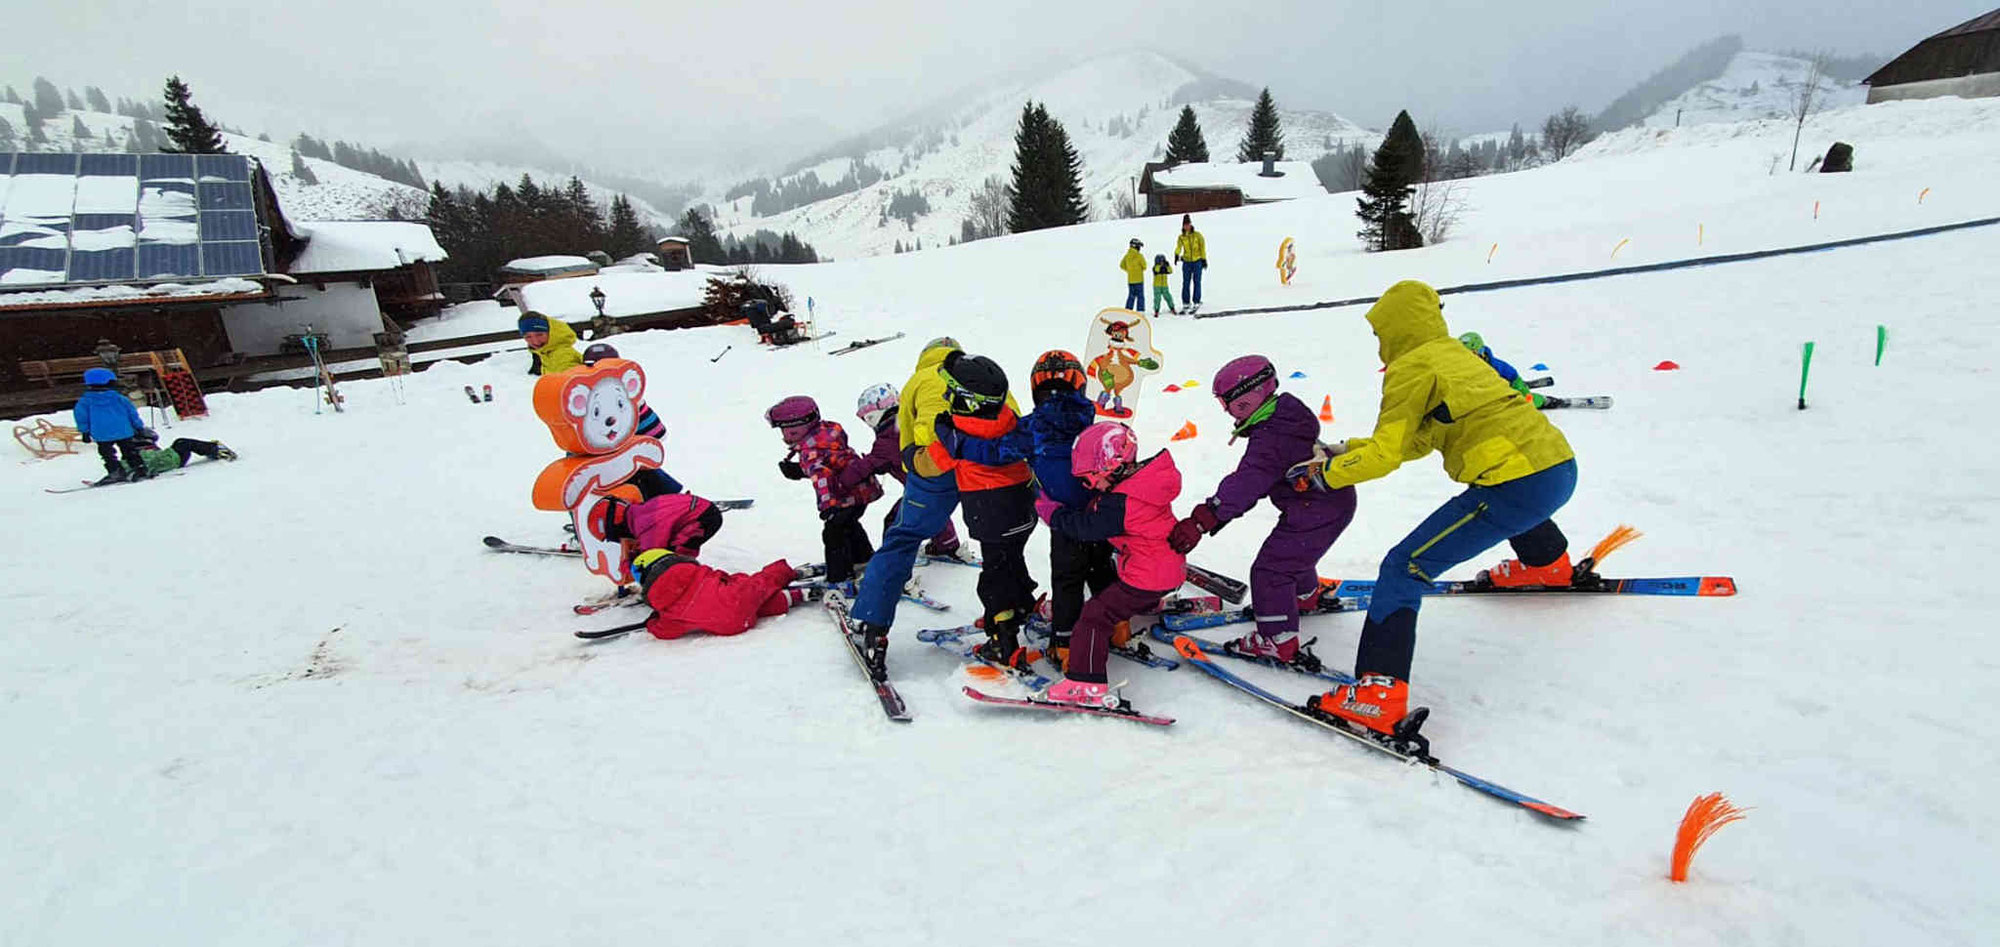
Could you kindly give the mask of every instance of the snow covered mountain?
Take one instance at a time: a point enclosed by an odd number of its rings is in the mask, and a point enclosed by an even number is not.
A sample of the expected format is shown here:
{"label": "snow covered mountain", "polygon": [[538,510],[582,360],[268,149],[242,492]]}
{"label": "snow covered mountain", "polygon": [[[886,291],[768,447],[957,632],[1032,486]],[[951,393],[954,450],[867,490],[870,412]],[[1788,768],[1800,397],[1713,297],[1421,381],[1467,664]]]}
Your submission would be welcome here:
{"label": "snow covered mountain", "polygon": [[[1644,127],[1655,128],[1779,118],[1790,114],[1799,91],[1803,87],[1812,63],[1804,59],[1775,53],[1742,51],[1732,59],[1722,75],[1699,84],[1667,102],[1643,120]],[[1819,82],[1822,99],[1816,110],[1834,109],[1864,103],[1867,89],[1858,83],[1822,76]]]}
{"label": "snow covered mountain", "polygon": [[[1231,161],[1246,124],[1257,89],[1214,76],[1150,51],[1133,51],[1090,60],[1061,71],[983,85],[974,92],[925,109],[918,118],[858,139],[851,146],[778,180],[794,182],[808,172],[829,185],[863,162],[886,177],[859,190],[778,213],[755,216],[751,197],[712,196],[719,230],[742,237],[758,229],[795,232],[825,256],[849,258],[890,253],[896,245],[942,246],[958,236],[974,193],[989,176],[1007,177],[1014,153],[1013,137],[1024,101],[1040,101],[1063,123],[1084,165],[1084,190],[1098,219],[1108,218],[1118,197],[1133,194],[1145,161],[1159,159],[1182,104],[1192,104],[1213,158]],[[1278,95],[1289,160],[1312,160],[1345,140],[1375,140],[1379,135],[1333,113],[1286,108]],[[930,208],[907,223],[891,215],[890,204],[897,194],[919,193]]]}

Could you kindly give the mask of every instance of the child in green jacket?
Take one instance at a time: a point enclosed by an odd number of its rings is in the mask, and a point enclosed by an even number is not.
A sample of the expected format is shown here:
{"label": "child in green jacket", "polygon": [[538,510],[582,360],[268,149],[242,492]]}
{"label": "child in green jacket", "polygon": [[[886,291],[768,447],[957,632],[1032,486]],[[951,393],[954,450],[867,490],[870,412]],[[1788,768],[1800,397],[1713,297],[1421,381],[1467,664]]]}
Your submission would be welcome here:
{"label": "child in green jacket", "polygon": [[1163,304],[1167,311],[1177,315],[1179,311],[1174,304],[1171,290],[1169,286],[1169,279],[1173,271],[1171,265],[1164,254],[1156,254],[1152,269],[1153,277],[1153,317],[1158,318]]}
{"label": "child in green jacket", "polygon": [[140,456],[151,476],[178,469],[186,465],[193,456],[201,456],[213,460],[235,461],[239,455],[221,442],[179,437],[165,449],[159,448],[158,433],[149,428],[144,428],[133,438],[140,449]]}

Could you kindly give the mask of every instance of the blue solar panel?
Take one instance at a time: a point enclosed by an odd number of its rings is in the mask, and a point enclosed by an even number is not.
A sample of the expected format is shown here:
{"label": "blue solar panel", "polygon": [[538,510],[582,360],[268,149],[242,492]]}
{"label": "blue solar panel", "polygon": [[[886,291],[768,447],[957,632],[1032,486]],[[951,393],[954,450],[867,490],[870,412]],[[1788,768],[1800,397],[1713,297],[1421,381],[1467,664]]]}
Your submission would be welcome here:
{"label": "blue solar panel", "polygon": [[227,181],[247,183],[251,180],[248,158],[240,155],[196,155],[197,178],[203,182],[216,181]]}
{"label": "blue solar panel", "polygon": [[140,177],[145,180],[175,179],[194,180],[194,155],[153,154],[140,155]]}
{"label": "blue solar panel", "polygon": [[84,154],[80,156],[79,176],[114,176],[137,177],[140,155],[132,154]]}
{"label": "blue solar panel", "polygon": [[59,283],[64,281],[67,251],[62,249],[49,249],[14,246],[0,248],[0,273],[9,273],[9,282],[28,283]]}
{"label": "blue solar panel", "polygon": [[196,277],[200,275],[200,246],[196,243],[142,243],[138,246],[138,278],[145,279],[161,277]]}
{"label": "blue solar panel", "polygon": [[10,219],[0,224],[0,247],[26,247],[61,250],[67,247],[70,224],[68,220],[56,218],[25,218],[21,219]]}
{"label": "blue solar panel", "polygon": [[79,156],[75,154],[47,153],[24,153],[17,156],[14,174],[58,174],[75,176]]}
{"label": "blue solar panel", "polygon": [[98,280],[129,280],[135,278],[136,250],[127,248],[88,252],[82,251],[73,251],[70,256],[68,270],[70,282]]}
{"label": "blue solar panel", "polygon": [[199,231],[204,242],[230,240],[255,240],[258,236],[258,227],[255,214],[249,211],[202,211]]}
{"label": "blue solar panel", "polygon": [[201,210],[251,210],[253,206],[251,186],[247,183],[213,183],[204,180],[199,186],[200,206]]}
{"label": "blue solar panel", "polygon": [[254,275],[263,272],[260,244],[255,240],[238,242],[204,242],[201,246],[204,275],[209,277]]}

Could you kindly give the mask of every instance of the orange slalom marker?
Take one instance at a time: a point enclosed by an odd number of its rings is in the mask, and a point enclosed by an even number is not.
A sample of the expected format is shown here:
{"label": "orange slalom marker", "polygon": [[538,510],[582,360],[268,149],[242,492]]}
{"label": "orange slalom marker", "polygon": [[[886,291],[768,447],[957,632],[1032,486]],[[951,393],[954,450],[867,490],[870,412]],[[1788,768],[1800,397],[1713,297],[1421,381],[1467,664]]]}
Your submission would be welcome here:
{"label": "orange slalom marker", "polygon": [[1654,366],[1654,371],[1666,371],[1679,370],[1680,366],[1675,362],[1671,360],[1663,360]]}
{"label": "orange slalom marker", "polygon": [[1329,423],[1334,420],[1330,394],[1324,398],[1319,414],[1319,421]]}
{"label": "orange slalom marker", "polygon": [[1180,386],[1170,384],[1163,389],[1163,392],[1172,393],[1182,390]]}
{"label": "orange slalom marker", "polygon": [[1694,856],[1700,847],[1722,826],[1743,819],[1745,810],[1730,804],[1720,792],[1697,797],[1689,806],[1677,830],[1675,843],[1672,852],[1669,878],[1675,882],[1685,882]]}
{"label": "orange slalom marker", "polygon": [[1176,442],[1193,439],[1198,436],[1198,431],[1196,425],[1191,421],[1185,423],[1183,427],[1170,438],[1171,441]]}

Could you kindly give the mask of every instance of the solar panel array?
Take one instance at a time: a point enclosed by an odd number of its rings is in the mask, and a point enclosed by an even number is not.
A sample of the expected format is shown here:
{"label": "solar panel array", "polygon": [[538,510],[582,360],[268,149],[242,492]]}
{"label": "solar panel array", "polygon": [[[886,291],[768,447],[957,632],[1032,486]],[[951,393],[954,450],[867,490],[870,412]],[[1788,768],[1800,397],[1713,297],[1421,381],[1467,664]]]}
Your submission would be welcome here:
{"label": "solar panel array", "polygon": [[265,272],[248,157],[237,155],[0,153],[0,289],[69,283],[208,278],[256,275]]}

